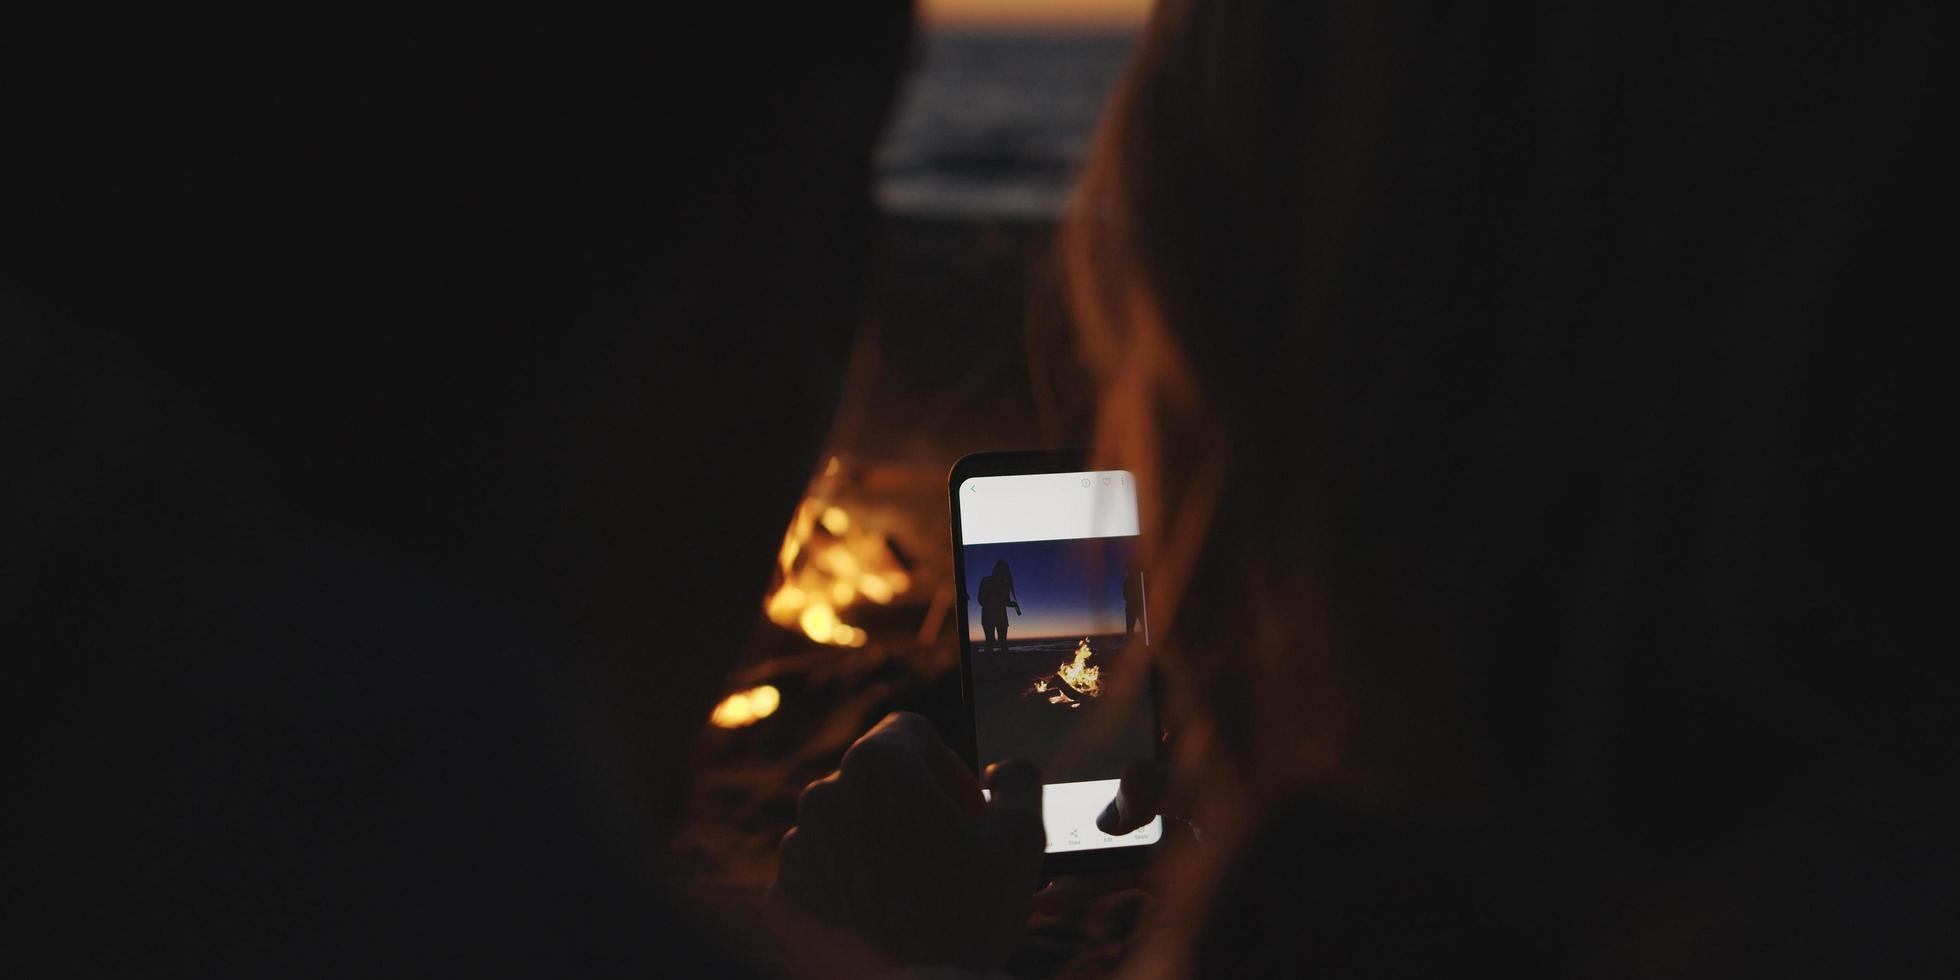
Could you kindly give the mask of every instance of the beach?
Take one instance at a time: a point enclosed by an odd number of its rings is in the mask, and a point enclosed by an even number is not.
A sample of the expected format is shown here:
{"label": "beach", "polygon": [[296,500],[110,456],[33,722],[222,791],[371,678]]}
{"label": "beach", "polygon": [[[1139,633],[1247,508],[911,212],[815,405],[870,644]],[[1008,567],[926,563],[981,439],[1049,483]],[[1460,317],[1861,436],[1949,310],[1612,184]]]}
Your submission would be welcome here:
{"label": "beach", "polygon": [[[980,765],[1009,759],[1032,762],[1041,767],[1045,782],[1077,782],[1117,777],[1127,762],[1154,749],[1153,725],[1146,711],[1149,687],[1141,675],[1149,663],[1140,638],[1121,634],[1080,638],[1011,640],[1006,651],[994,651],[975,643],[972,674]],[[1083,638],[1094,650],[1085,665],[1097,669],[1099,696],[1087,694],[1056,677],[1059,665],[1071,663]],[[1038,680],[1047,690],[1034,690]]]}

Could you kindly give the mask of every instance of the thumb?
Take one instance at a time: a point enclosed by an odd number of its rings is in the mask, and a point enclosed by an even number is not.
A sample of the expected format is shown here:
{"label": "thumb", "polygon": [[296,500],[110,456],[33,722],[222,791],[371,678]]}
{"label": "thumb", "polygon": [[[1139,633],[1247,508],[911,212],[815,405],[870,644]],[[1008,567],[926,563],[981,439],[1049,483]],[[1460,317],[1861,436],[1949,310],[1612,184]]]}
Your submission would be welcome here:
{"label": "thumb", "polygon": [[1165,813],[1171,800],[1169,767],[1155,761],[1137,760],[1128,764],[1123,771],[1116,796],[1097,818],[1097,825],[1104,833],[1125,834],[1144,826],[1157,816]]}
{"label": "thumb", "polygon": [[993,826],[997,833],[1010,836],[1030,838],[1037,849],[1045,840],[1042,818],[1042,786],[1040,770],[1034,765],[1023,762],[1002,762],[988,766],[985,772],[985,783],[990,792],[991,800],[984,821]]}

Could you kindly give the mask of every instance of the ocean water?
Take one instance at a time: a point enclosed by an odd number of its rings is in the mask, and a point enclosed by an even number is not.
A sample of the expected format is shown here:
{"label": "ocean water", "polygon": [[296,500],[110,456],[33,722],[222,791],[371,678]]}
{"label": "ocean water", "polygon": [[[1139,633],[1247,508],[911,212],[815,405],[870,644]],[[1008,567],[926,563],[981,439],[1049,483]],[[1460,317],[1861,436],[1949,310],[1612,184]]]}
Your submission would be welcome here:
{"label": "ocean water", "polygon": [[894,119],[877,156],[876,197],[886,212],[943,217],[1053,219],[1062,213],[1081,168],[1105,102],[1137,40],[1131,35],[1008,36],[937,33],[923,37],[915,69],[904,85]]}
{"label": "ocean water", "polygon": [[[1054,656],[1060,661],[1072,659],[1082,637],[1064,638],[1014,639],[1010,627],[1010,636],[1005,653],[1012,655],[1040,653]],[[1087,637],[1091,644],[1092,656],[1120,651],[1126,646],[1130,638],[1122,633]],[[984,655],[996,652],[985,649],[985,639],[974,639],[973,644],[976,655]]]}

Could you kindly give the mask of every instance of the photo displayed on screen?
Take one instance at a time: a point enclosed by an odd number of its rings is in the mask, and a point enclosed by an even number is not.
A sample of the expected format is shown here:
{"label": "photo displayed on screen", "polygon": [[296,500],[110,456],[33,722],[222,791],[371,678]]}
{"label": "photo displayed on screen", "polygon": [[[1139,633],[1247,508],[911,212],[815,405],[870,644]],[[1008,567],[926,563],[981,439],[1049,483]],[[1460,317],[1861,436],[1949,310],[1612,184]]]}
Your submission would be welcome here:
{"label": "photo displayed on screen", "polygon": [[1040,765],[1046,784],[1115,779],[1129,760],[1151,756],[1155,741],[1149,700],[1147,587],[1137,562],[1137,537],[1127,536],[967,545],[964,556],[976,740],[981,765],[1012,758]]}

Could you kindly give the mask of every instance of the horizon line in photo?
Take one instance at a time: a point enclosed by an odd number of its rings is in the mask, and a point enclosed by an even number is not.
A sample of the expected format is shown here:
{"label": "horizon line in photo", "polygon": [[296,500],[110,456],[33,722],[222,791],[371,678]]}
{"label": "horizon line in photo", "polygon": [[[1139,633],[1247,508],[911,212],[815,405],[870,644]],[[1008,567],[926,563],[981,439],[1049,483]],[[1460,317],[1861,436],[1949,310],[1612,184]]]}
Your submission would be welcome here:
{"label": "horizon line in photo", "polygon": [[[1070,632],[1034,635],[1026,635],[1010,632],[1008,643],[1056,640],[1066,639],[1079,641],[1083,639],[1094,640],[1113,637],[1124,638],[1141,634],[1141,628],[1135,634],[1127,633],[1120,629],[1114,631],[1090,632]],[[984,637],[969,637],[976,643],[984,644]]]}

